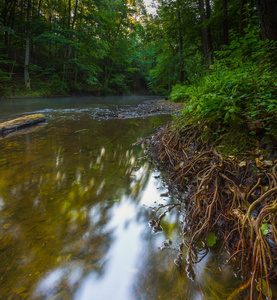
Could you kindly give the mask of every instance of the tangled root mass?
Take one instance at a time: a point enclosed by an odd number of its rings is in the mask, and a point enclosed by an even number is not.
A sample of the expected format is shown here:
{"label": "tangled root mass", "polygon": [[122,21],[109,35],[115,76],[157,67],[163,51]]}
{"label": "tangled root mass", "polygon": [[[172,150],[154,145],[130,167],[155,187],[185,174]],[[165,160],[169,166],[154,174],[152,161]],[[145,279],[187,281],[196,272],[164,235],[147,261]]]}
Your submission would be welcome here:
{"label": "tangled root mass", "polygon": [[231,255],[229,261],[235,261],[240,268],[241,277],[247,279],[239,291],[250,286],[252,299],[252,293],[257,283],[263,280],[266,285],[266,294],[270,299],[270,292],[269,281],[276,279],[277,263],[277,233],[276,229],[277,213],[277,160],[261,164],[261,153],[256,153],[260,158],[255,163],[255,153],[248,153],[248,159],[240,161],[235,157],[224,157],[210,145],[201,139],[201,128],[191,125],[185,126],[181,129],[168,125],[151,138],[149,147],[153,160],[162,168],[169,170],[169,188],[171,192],[178,190],[178,203],[168,205],[165,211],[159,215],[157,210],[150,224],[159,231],[162,218],[174,208],[182,205],[185,209],[182,232],[183,240],[183,245],[187,247],[187,269],[193,277],[193,265],[199,261],[196,244],[200,241],[207,242],[209,233],[214,232],[218,239],[223,240]]}

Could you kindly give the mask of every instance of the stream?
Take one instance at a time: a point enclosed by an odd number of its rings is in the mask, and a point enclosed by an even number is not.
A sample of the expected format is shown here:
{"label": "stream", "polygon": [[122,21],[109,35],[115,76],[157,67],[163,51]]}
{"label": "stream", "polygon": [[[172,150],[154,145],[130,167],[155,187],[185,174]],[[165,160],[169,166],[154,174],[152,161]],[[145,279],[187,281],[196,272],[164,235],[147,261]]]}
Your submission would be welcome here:
{"label": "stream", "polygon": [[[171,115],[158,115],[120,119],[100,119],[94,116],[97,109],[129,108],[142,103],[150,97],[72,97],[62,98],[2,100],[0,104],[0,123],[24,114],[41,113],[45,115],[48,123],[0,139],[0,299],[38,299],[115,300],[194,299],[226,299],[240,284],[231,267],[226,264],[227,255],[222,254],[220,247],[209,253],[195,268],[196,277],[194,281],[189,279],[184,268],[177,267],[173,262],[178,253],[179,231],[178,225],[182,217],[177,210],[171,212],[162,222],[163,231],[153,235],[147,222],[153,217],[152,205],[165,204],[174,202],[167,194],[167,189],[159,173],[150,163],[145,154],[145,146],[134,145],[138,140],[151,134],[160,126],[172,119]],[[171,247],[165,247],[165,240],[173,241]]]}

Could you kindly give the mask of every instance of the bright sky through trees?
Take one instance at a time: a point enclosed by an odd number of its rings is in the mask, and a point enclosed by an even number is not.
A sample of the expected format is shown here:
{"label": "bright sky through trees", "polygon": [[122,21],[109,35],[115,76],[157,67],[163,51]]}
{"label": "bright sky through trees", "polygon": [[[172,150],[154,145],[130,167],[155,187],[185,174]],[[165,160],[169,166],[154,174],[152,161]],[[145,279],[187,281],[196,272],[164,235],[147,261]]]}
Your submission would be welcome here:
{"label": "bright sky through trees", "polygon": [[146,6],[147,12],[153,14],[156,12],[156,8],[152,7],[151,4],[151,3],[155,1],[153,0],[144,0],[144,2]]}

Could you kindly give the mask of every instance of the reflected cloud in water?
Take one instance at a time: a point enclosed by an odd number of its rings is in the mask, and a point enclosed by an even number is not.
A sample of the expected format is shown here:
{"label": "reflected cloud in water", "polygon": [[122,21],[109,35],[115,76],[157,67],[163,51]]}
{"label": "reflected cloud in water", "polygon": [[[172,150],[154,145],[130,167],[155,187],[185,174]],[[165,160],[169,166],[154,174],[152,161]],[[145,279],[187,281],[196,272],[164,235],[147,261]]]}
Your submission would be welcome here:
{"label": "reflected cloud in water", "polygon": [[74,299],[80,299],[84,300],[89,299],[93,296],[100,300],[103,299],[133,299],[132,290],[132,286],[135,279],[134,275],[137,271],[136,267],[137,263],[140,259],[141,241],[141,233],[145,230],[145,226],[134,221],[137,213],[137,206],[133,204],[128,198],[123,197],[120,202],[113,206],[111,213],[113,216],[107,226],[113,229],[113,242],[106,255],[108,263],[104,276],[99,277],[93,273],[92,273],[83,280],[80,287],[74,295]]}

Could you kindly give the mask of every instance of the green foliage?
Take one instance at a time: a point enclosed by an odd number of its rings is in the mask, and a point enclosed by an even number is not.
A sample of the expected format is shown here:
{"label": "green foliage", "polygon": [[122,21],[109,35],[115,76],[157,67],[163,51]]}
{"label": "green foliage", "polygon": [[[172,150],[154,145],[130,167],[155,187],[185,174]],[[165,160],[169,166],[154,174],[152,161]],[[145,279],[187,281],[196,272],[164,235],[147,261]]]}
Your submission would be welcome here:
{"label": "green foliage", "polygon": [[[274,110],[275,105],[276,87],[273,83],[275,77],[270,60],[273,56],[274,43],[259,41],[257,13],[249,3],[245,15],[244,37],[238,33],[240,18],[237,12],[242,7],[239,0],[228,2],[228,10],[231,44],[227,46],[222,46],[222,3],[214,0],[210,17],[200,24],[199,15],[199,2],[194,0],[174,1],[158,1],[156,15],[148,15],[142,1],[110,0],[94,0],[74,1],[60,0],[40,1],[38,6],[35,1],[31,1],[32,11],[31,18],[27,21],[27,5],[26,1],[0,1],[0,65],[1,95],[11,95],[15,78],[20,85],[23,80],[27,28],[31,27],[30,38],[31,47],[29,69],[32,87],[40,94],[51,94],[57,87],[53,87],[58,80],[54,77],[54,83],[49,82],[55,73],[62,81],[61,92],[73,92],[86,90],[92,93],[103,94],[107,93],[120,94],[147,88],[149,92],[157,94],[169,94],[174,86],[171,96],[173,101],[184,101],[189,103],[188,109],[204,116],[214,114],[224,121],[233,119],[244,111],[241,100],[250,111],[249,120],[269,114]],[[217,61],[204,79],[205,70],[201,35],[199,29],[204,25],[212,30],[214,53]],[[32,84],[41,77],[41,86]],[[45,80],[51,85],[50,90],[44,87]]]}
{"label": "green foliage", "polygon": [[[151,92],[158,94],[169,94],[173,86],[181,83],[182,72],[184,75],[184,82],[187,83],[194,81],[203,70],[201,51],[197,45],[200,39],[197,26],[197,15],[194,1],[188,0],[180,2],[181,1],[160,1],[158,7],[158,15],[154,17],[149,18],[146,25],[147,33],[144,42],[146,50],[147,63],[146,67],[146,76],[148,83],[148,87]],[[178,21],[178,13],[180,16],[180,23],[177,27]],[[181,50],[179,35],[181,36],[182,44]]]}
{"label": "green foliage", "polygon": [[64,95],[68,93],[69,91],[67,84],[61,80],[59,76],[55,74],[51,78],[51,82],[50,89],[51,95]]}
{"label": "green foliage", "polygon": [[249,29],[244,38],[240,38],[234,35],[230,46],[222,50],[217,52],[218,57],[211,69],[209,74],[202,78],[202,80],[197,84],[186,87],[182,86],[175,86],[172,92],[171,97],[173,101],[185,101],[187,105],[183,113],[192,115],[198,118],[209,118],[216,119],[218,123],[224,124],[238,119],[242,119],[250,122],[259,121],[265,121],[273,116],[276,116],[277,110],[277,77],[276,70],[270,59],[276,48],[276,42],[262,41],[259,40],[255,31]]}
{"label": "green foliage", "polygon": [[[23,77],[25,59],[24,55],[27,29],[31,26],[30,38],[31,45],[30,60],[28,67],[31,78],[31,88],[42,95],[70,93],[78,91],[86,91],[97,94],[109,93],[116,94],[128,93],[135,87],[140,85],[136,81],[146,77],[146,65],[143,46],[141,42],[145,29],[140,20],[136,17],[141,12],[146,13],[142,1],[138,4],[134,1],[128,3],[124,0],[114,0],[110,1],[98,0],[73,1],[70,6],[68,0],[56,1],[51,0],[46,2],[40,1],[38,6],[31,0],[32,10],[31,18],[27,21],[27,10],[22,10],[21,5],[28,6],[26,1],[17,2],[1,1],[0,15],[4,20],[0,19],[0,48],[3,44],[3,51],[0,49],[0,80],[8,82],[5,86],[9,92],[13,87],[9,80],[15,72],[17,84],[21,85]],[[1,95],[11,95],[4,92],[1,87]],[[17,95],[16,91],[12,92]]]}
{"label": "green foliage", "polygon": [[189,90],[190,92],[191,88],[187,88],[189,87],[184,85],[178,84],[174,86],[170,95],[171,100],[174,102],[185,102],[189,100],[190,99],[190,95]]}
{"label": "green foliage", "polygon": [[261,227],[261,230],[263,235],[267,235],[269,231],[268,227],[268,223],[263,223]]}
{"label": "green foliage", "polygon": [[259,277],[258,282],[256,286],[257,291],[260,292],[266,297],[270,296],[271,300],[272,298],[272,294],[273,296],[271,288],[269,288],[269,294],[271,295],[268,295],[267,290],[267,284],[265,280],[266,279],[262,279],[260,278]]}

